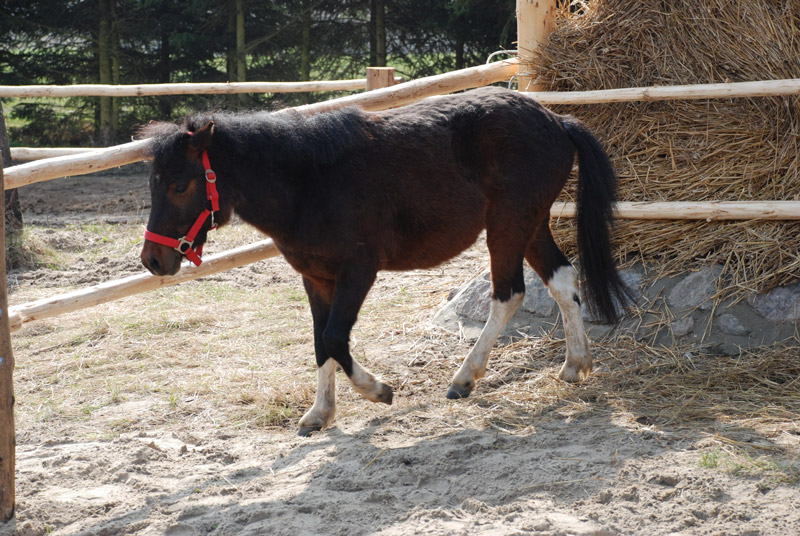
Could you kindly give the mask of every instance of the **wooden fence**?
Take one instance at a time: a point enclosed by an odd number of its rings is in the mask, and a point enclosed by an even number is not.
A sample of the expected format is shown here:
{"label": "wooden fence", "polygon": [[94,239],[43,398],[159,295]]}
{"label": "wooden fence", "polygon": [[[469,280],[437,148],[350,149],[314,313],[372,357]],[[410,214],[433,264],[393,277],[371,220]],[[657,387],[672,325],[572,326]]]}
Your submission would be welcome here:
{"label": "wooden fence", "polygon": [[[200,267],[184,266],[178,276],[166,277],[141,274],[10,308],[2,319],[14,331],[26,323],[107,302],[127,296],[201,277],[278,255],[278,251],[270,239],[258,243],[209,256]],[[423,98],[508,80],[518,72],[517,60],[507,60],[487,65],[466,69],[391,86],[364,93],[295,108],[302,113],[313,114],[350,105],[358,105],[368,110],[382,110],[407,104]],[[633,101],[639,100],[719,98],[789,95],[800,93],[800,79],[775,81],[693,86],[660,87],[569,93],[533,92],[527,94],[547,104]],[[756,201],[744,202],[618,203],[618,217],[660,219],[800,219],[800,201]],[[65,176],[86,174],[146,159],[148,139],[108,148],[78,151],[70,150],[68,154],[4,169],[7,189]],[[1,403],[11,386],[0,381],[0,424],[5,423],[13,407]],[[574,217],[575,204],[561,203],[553,206],[552,217]],[[8,495],[9,477],[13,498],[13,465],[11,475],[0,474],[0,496]],[[13,443],[13,417],[9,428],[3,428],[0,446]],[[0,354],[0,373],[4,363]]]}

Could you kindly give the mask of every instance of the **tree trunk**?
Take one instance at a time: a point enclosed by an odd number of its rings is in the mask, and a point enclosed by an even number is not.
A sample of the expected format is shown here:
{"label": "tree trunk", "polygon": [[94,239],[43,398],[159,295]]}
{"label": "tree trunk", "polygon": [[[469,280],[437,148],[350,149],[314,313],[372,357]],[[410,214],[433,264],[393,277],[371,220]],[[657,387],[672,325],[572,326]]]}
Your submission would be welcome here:
{"label": "tree trunk", "polygon": [[[15,508],[15,446],[14,399],[13,382],[14,360],[11,344],[9,326],[5,262],[0,262],[0,524],[8,521],[13,517]],[[0,251],[5,251],[5,242],[4,207],[0,204]],[[4,191],[2,169],[0,169],[0,191]],[[1,131],[6,132],[4,126]]]}
{"label": "tree trunk", "polygon": [[[111,83],[115,85],[120,85],[120,42],[117,11],[117,0],[111,0],[111,19],[112,23],[111,34]],[[112,98],[111,131],[114,144],[116,143],[119,130],[119,122],[120,102],[120,98]]]}
{"label": "tree trunk", "polygon": [[311,44],[311,24],[312,22],[310,0],[303,0],[302,5],[301,21],[302,27],[301,52],[301,64],[300,81],[309,81],[311,68],[310,50]]}
{"label": "tree trunk", "polygon": [[376,67],[386,66],[386,40],[385,17],[385,0],[371,0],[371,7],[370,14],[371,18],[370,33],[371,41],[370,62],[370,66],[378,66]]}
{"label": "tree trunk", "polygon": [[[236,60],[237,82],[246,82],[246,62],[245,39],[245,15],[244,0],[236,0],[235,6],[236,8]],[[239,94],[239,100],[241,105],[245,105],[248,100],[247,94]]]}
{"label": "tree trunk", "polygon": [[[170,61],[171,52],[168,32],[165,29],[161,36],[160,54],[158,67],[159,81],[163,83],[169,83],[171,76],[171,59]],[[172,104],[171,97],[167,96],[159,96],[158,101],[159,111],[163,119],[169,119],[172,113]]]}
{"label": "tree trunk", "polygon": [[[6,242],[9,254],[17,250],[22,244],[23,218],[17,189],[5,190],[5,224],[7,233]],[[3,167],[10,167],[12,163],[8,133],[7,132],[2,105],[0,102],[0,161]],[[16,255],[6,255],[14,258]]]}
{"label": "tree trunk", "polygon": [[227,39],[228,47],[226,57],[226,65],[227,81],[231,82],[236,80],[236,27],[236,0],[228,0],[226,7],[228,13],[227,28]]}
{"label": "tree trunk", "polygon": [[[301,48],[300,81],[311,81],[311,35],[312,15],[311,0],[304,0],[301,4],[302,13],[301,14]],[[302,99],[307,103],[312,102],[312,94],[307,92],[302,95]]]}
{"label": "tree trunk", "polygon": [[[99,84],[111,84],[111,29],[112,25],[111,18],[111,0],[99,0],[98,13],[99,17],[98,40],[97,44],[99,67]],[[113,145],[112,136],[112,99],[109,97],[100,97],[100,140],[102,145],[107,146]]]}
{"label": "tree trunk", "polygon": [[455,69],[458,70],[465,68],[465,61],[464,57],[465,53],[465,42],[463,38],[459,36],[456,43],[456,62]]}

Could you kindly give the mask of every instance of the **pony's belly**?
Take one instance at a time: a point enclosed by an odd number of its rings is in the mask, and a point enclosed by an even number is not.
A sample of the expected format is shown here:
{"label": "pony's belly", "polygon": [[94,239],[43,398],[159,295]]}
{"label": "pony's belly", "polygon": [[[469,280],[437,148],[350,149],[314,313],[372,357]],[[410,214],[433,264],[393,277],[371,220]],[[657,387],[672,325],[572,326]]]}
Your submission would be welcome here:
{"label": "pony's belly", "polygon": [[458,232],[439,233],[429,236],[419,236],[402,242],[400,246],[393,254],[382,259],[382,269],[396,271],[433,268],[453,258],[474,244],[484,227],[482,221],[476,221],[474,225],[469,227],[463,226],[459,227]]}

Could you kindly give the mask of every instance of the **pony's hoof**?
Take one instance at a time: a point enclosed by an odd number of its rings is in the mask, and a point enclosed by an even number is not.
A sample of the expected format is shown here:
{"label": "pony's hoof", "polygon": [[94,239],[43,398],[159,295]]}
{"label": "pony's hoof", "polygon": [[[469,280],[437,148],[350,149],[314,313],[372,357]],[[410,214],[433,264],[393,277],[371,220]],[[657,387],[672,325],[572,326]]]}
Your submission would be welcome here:
{"label": "pony's hoof", "polygon": [[578,383],[589,376],[591,374],[592,368],[591,363],[587,366],[575,367],[577,366],[569,366],[564,363],[559,373],[559,379],[571,383]]}
{"label": "pony's hoof", "polygon": [[385,384],[381,384],[377,391],[376,402],[380,402],[391,406],[393,399],[393,390],[389,385]]}
{"label": "pony's hoof", "polygon": [[300,426],[299,430],[297,435],[301,437],[309,437],[312,433],[320,431],[322,428],[322,426]]}
{"label": "pony's hoof", "polygon": [[451,384],[446,395],[447,399],[455,400],[456,399],[467,398],[470,394],[472,390],[472,386],[460,386],[462,385]]}

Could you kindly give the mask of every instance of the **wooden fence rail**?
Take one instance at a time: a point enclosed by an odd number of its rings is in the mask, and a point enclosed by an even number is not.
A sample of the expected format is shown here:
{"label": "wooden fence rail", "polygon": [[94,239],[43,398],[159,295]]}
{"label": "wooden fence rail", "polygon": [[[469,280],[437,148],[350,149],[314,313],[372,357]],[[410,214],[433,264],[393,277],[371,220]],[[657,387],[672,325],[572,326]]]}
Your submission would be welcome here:
{"label": "wooden fence rail", "polygon": [[323,81],[295,82],[179,83],[124,85],[80,84],[63,86],[53,85],[0,86],[0,98],[61,97],[90,96],[115,97],[134,97],[164,95],[266,93],[288,93],[334,91],[353,91],[366,89],[367,79]]}
{"label": "wooden fence rail", "polygon": [[[667,202],[617,202],[615,209],[616,217],[622,219],[653,220],[701,220],[712,221],[735,220],[800,220],[800,201],[711,201],[699,202],[689,201]],[[571,202],[556,202],[551,209],[551,217],[557,217],[574,218],[577,214],[576,204]]]}
{"label": "wooden fence rail", "polygon": [[268,239],[252,244],[243,246],[205,257],[201,266],[196,266],[185,263],[180,272],[174,276],[155,276],[148,273],[144,273],[96,285],[9,308],[9,322],[11,332],[21,328],[23,324],[32,321],[55,316],[105,303],[129,296],[203,277],[279,255],[279,251],[272,240]]}
{"label": "wooden fence rail", "polygon": [[689,85],[661,86],[585,91],[557,92],[530,92],[524,94],[546,105],[565,104],[587,104],[642,101],[716,99],[781,96],[800,94],[800,79],[784,79],[780,80]]}
{"label": "wooden fence rail", "polygon": [[84,148],[80,147],[32,148],[30,147],[10,147],[12,160],[23,161],[41,160],[44,159],[85,153],[87,152],[104,150],[104,147],[88,147]]}
{"label": "wooden fence rail", "polygon": [[[19,329],[24,323],[85,308],[149,290],[175,284],[278,255],[278,249],[268,240],[210,256],[198,267],[184,267],[178,276],[164,277],[141,274],[10,308],[6,317],[12,331]],[[302,113],[312,114],[356,104],[368,110],[380,110],[404,105],[427,97],[508,80],[518,72],[517,60],[507,60],[387,87],[365,93],[294,108]],[[534,92],[526,94],[545,104],[566,104],[684,99],[724,98],[788,95],[800,94],[800,79],[774,81],[626,89],[568,93]],[[753,201],[747,202],[665,203],[618,203],[617,216],[653,219],[800,219],[800,201]],[[64,176],[86,174],[146,159],[149,140],[138,141],[110,148],[66,155],[4,169],[6,189]],[[0,522],[12,516],[14,503],[13,398],[8,397],[13,406],[0,402],[1,417],[11,419],[0,431],[1,446],[12,446],[12,451],[1,450],[0,481]],[[95,88],[72,86],[64,89],[39,87],[37,96],[108,95]],[[255,91],[274,92],[276,85],[242,84],[219,84],[219,93],[251,92]],[[575,213],[574,203],[554,204],[551,217],[572,217]],[[0,358],[0,376],[1,384],[11,386],[10,366]],[[143,96],[143,85],[116,89],[117,95]],[[7,87],[0,87],[0,97],[35,95],[9,92]],[[181,88],[176,93],[197,93],[197,86]],[[331,90],[331,86],[319,86],[317,90]],[[8,331],[2,329],[4,340],[8,340]]]}
{"label": "wooden fence rail", "polygon": [[[446,73],[367,92],[313,104],[291,108],[303,113],[310,114],[336,109],[350,105],[357,105],[369,110],[380,110],[400,106],[431,96],[486,85],[511,78],[516,71],[516,60],[506,60],[487,65]],[[150,140],[139,140],[130,143],[99,150],[63,156],[22,164],[5,169],[5,188],[10,189],[38,182],[66,176],[87,174],[147,159],[147,145]]]}

